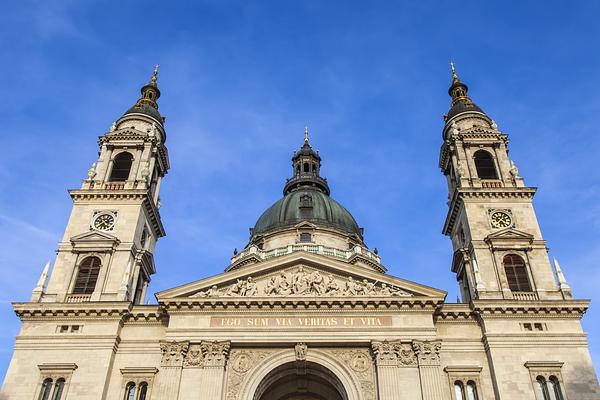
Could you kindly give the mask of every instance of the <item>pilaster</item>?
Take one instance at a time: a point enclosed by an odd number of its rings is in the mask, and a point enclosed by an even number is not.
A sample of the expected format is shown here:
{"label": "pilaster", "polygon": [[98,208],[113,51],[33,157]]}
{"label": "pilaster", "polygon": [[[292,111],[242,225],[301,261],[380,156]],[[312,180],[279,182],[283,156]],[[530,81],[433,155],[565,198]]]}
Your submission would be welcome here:
{"label": "pilaster", "polygon": [[158,400],[177,400],[179,397],[179,393],[183,363],[189,348],[189,341],[184,341],[180,342],[174,341],[170,342],[162,341],[160,345],[162,353],[161,369],[157,379],[158,387],[156,392]]}
{"label": "pilaster", "polygon": [[417,359],[410,342],[392,341],[373,341],[371,345],[375,358],[377,373],[379,400],[406,400],[410,399],[421,400],[421,394],[418,387],[415,383],[419,378],[417,366]]}
{"label": "pilaster", "polygon": [[443,379],[443,373],[441,368],[439,352],[441,347],[441,341],[413,341],[412,346],[418,360],[418,364],[423,400],[448,400],[448,394]]}
{"label": "pilaster", "polygon": [[[191,344],[183,363],[183,372],[181,381],[180,400],[196,400],[205,399],[218,400],[222,398],[225,381],[225,367],[228,359],[231,342],[227,341],[203,341],[199,344]],[[198,390],[199,386],[203,389]]]}

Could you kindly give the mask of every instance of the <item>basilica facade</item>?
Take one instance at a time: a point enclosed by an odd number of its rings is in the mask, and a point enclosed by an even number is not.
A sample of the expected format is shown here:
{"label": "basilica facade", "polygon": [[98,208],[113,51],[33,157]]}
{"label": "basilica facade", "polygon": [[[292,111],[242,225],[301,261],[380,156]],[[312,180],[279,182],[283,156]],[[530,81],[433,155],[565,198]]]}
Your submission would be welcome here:
{"label": "basilica facade", "polygon": [[157,304],[144,304],[151,276],[157,271],[153,257],[156,241],[166,234],[161,221],[159,191],[169,166],[164,119],[158,111],[157,73],[142,89],[140,99],[99,138],[100,154],[79,189],[69,191],[74,205],[54,263],[45,267],[29,301],[12,304],[22,323],[0,397],[10,400],[465,400],[600,400],[600,391],[580,321],[590,302],[574,298],[557,261],[551,264],[532,204],[536,189],[526,185],[508,154],[508,136],[468,97],[467,87],[452,69],[451,105],[442,128],[439,165],[447,183],[449,198],[443,233],[451,239],[453,255],[450,266],[462,293],[460,303],[447,303],[445,291],[387,274],[379,255],[364,244],[363,232],[349,211],[330,196],[330,187],[321,174],[321,157],[310,145],[308,135],[293,156],[291,176],[284,184],[283,196],[258,218],[246,246],[234,255],[223,273],[156,293]]}

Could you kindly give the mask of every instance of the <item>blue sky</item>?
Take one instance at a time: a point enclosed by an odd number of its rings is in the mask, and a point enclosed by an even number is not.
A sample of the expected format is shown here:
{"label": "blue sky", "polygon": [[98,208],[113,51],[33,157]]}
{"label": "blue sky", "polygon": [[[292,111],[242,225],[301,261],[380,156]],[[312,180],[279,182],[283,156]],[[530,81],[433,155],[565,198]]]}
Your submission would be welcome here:
{"label": "blue sky", "polygon": [[78,188],[97,152],[97,139],[138,97],[140,87],[148,81],[154,64],[159,63],[160,111],[167,116],[168,145],[172,168],[162,185],[162,216],[167,233],[156,250],[157,271],[149,287],[152,293],[223,271],[235,246],[242,249],[259,214],[280,197],[285,178],[291,175],[290,156],[302,143],[304,125],[311,127],[311,142],[323,158],[322,174],[328,178],[333,196],[355,215],[370,247],[377,247],[391,274],[446,290],[450,302],[457,297],[457,284],[450,270],[451,244],[441,233],[446,211],[446,183],[437,166],[444,112],[448,111],[449,61],[455,61],[462,80],[469,84],[471,97],[511,137],[510,152],[528,185],[540,187],[534,205],[552,256],[558,257],[576,297],[594,300],[583,322],[595,362],[600,364],[600,269],[600,176],[598,165],[600,99],[599,2],[488,1],[484,2],[232,1],[169,2],[147,1],[31,1],[5,2],[0,20],[0,113],[3,135],[0,179],[0,325],[0,377],[5,374],[20,325],[9,302],[28,300],[46,260],[52,258],[72,207],[67,188]]}

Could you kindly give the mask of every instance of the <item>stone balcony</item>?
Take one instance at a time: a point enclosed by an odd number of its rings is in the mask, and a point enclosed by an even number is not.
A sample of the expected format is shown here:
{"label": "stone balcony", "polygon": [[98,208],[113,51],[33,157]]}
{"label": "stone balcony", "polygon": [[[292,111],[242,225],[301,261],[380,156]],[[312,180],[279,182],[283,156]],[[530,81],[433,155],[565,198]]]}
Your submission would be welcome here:
{"label": "stone balcony", "polygon": [[262,250],[253,245],[234,255],[231,259],[231,265],[226,270],[235,269],[241,265],[238,264],[243,264],[243,260],[252,257],[257,258],[261,261],[283,256],[297,252],[305,252],[343,260],[349,261],[357,257],[359,257],[371,264],[373,268],[381,272],[385,272],[385,268],[381,264],[381,259],[378,255],[363,247],[357,246],[350,250],[344,250],[326,246],[313,244],[295,244],[269,250]]}

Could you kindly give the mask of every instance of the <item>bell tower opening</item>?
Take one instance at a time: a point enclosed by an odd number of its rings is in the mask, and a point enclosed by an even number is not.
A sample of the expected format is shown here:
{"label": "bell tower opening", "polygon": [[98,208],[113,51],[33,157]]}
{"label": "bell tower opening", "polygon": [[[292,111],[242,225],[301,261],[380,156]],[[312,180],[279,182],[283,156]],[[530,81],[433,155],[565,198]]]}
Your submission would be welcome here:
{"label": "bell tower opening", "polygon": [[261,382],[257,388],[253,400],[348,400],[347,394],[339,378],[332,372],[328,369],[316,363],[304,361],[297,361],[284,364],[272,370]]}

